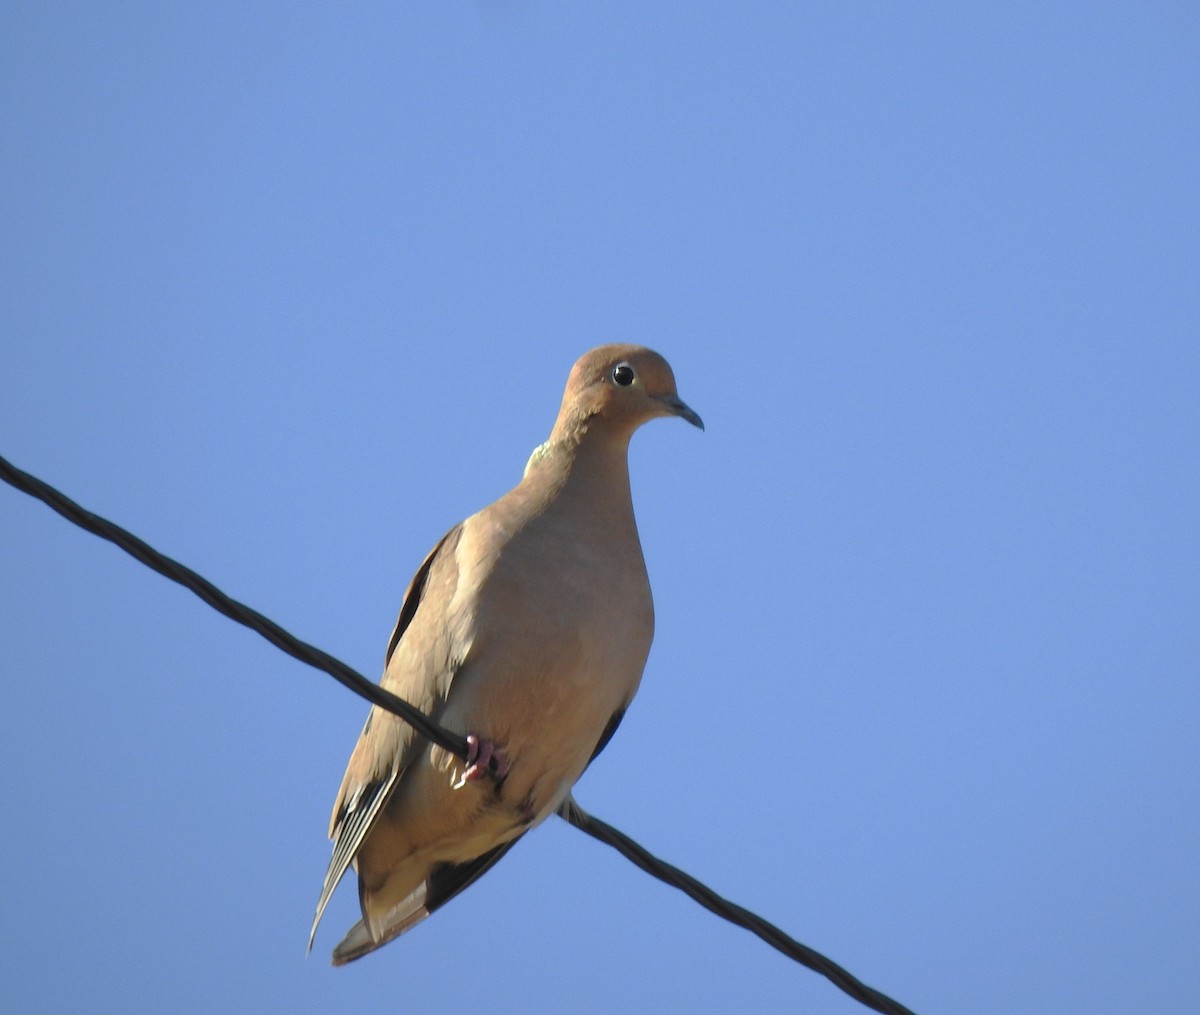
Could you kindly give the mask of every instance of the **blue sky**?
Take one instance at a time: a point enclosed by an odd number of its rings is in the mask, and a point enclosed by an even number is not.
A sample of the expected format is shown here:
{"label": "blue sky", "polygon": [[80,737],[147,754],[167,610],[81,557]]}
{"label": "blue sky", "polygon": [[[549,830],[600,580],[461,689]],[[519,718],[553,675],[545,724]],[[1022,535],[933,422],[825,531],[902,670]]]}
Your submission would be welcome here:
{"label": "blue sky", "polygon": [[[957,1013],[1185,1011],[1199,992],[1200,773],[1200,283],[1200,21],[1191,5],[563,4],[491,1],[392,5],[6,5],[0,15],[0,453],[145,538],[304,637],[375,677],[410,572],[446,528],[508,489],[551,424],[571,362],[593,344],[636,340],[662,351],[709,430],[655,422],[634,439],[630,469],[659,624],[642,690],[616,739],[576,790],[582,805],[919,1012]],[[410,935],[349,969],[329,969],[327,952],[355,916],[353,888],[337,895],[309,959],[303,946],[325,863],[327,814],[367,706],[15,490],[0,490],[0,804],[8,820],[0,990],[12,1011],[662,1011],[862,1011],[829,985],[557,821],[548,822],[467,893]]]}

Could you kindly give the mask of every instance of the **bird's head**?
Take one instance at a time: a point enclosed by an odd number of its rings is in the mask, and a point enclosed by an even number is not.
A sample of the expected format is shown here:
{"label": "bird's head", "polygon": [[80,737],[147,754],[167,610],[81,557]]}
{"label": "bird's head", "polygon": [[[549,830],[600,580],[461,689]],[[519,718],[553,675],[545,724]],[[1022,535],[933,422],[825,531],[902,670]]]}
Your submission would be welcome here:
{"label": "bird's head", "polygon": [[582,432],[597,423],[601,428],[628,436],[642,424],[657,417],[677,416],[703,430],[703,421],[678,395],[673,371],[664,358],[652,350],[634,345],[615,344],[598,347],[584,354],[575,364],[569,377],[555,431],[562,436],[573,431]]}

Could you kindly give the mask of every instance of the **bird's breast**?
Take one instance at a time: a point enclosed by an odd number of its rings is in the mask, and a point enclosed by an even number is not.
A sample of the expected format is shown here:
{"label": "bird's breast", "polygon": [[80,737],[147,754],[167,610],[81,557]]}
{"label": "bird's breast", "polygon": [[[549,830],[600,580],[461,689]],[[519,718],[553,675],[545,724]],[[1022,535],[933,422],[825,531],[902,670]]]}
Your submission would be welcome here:
{"label": "bird's breast", "polygon": [[[547,518],[513,533],[490,562],[473,604],[471,649],[456,678],[444,718],[448,725],[490,737],[508,753],[512,764],[505,793],[530,800],[539,817],[566,792],[584,768],[613,713],[625,708],[639,684],[653,635],[653,604],[636,530],[619,538],[581,538],[578,528],[566,531]],[[459,549],[470,555],[470,544]]]}

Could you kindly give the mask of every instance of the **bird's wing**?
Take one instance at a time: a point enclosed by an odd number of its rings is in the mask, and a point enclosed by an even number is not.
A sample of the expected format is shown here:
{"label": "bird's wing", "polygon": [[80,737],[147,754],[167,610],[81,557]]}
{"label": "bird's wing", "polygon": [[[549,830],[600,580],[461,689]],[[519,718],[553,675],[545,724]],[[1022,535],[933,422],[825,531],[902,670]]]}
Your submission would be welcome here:
{"label": "bird's wing", "polygon": [[[309,949],[326,905],[420,743],[408,723],[376,706],[369,714],[348,764],[332,813],[329,834],[335,846],[323,883],[310,934]],[[443,643],[441,652],[435,644],[414,645],[403,661],[418,663],[400,668],[397,652],[420,610],[423,620],[412,633],[419,642],[434,642],[444,620],[444,615],[458,580],[454,551],[461,534],[461,524],[447,533],[424,560],[408,586],[387,651],[383,685],[427,714],[434,714],[448,691],[456,661]]]}

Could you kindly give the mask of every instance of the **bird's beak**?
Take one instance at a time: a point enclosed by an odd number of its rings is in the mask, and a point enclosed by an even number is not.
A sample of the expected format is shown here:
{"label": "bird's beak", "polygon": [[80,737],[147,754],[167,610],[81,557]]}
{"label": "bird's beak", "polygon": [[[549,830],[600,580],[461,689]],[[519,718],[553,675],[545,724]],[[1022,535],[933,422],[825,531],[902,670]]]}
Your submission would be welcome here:
{"label": "bird's beak", "polygon": [[676,395],[660,396],[659,400],[667,407],[671,414],[676,415],[703,431],[705,427],[701,417]]}

